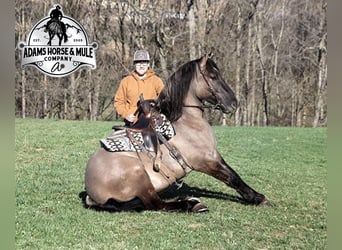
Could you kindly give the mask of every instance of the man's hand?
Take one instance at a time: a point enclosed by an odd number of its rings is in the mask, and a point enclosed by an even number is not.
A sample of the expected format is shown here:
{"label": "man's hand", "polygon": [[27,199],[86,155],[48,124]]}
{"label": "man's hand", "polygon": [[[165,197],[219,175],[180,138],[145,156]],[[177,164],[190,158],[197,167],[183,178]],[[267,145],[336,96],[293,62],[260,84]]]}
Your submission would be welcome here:
{"label": "man's hand", "polygon": [[126,120],[130,122],[133,122],[135,118],[136,117],[132,114],[130,114],[124,118],[126,119]]}

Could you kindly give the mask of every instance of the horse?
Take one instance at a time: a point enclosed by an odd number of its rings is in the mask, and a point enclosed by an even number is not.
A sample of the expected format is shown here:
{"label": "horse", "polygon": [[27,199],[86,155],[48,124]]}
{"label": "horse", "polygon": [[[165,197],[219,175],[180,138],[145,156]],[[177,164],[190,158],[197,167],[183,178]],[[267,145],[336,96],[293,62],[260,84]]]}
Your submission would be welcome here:
{"label": "horse", "polygon": [[270,201],[262,194],[256,191],[244,182],[240,176],[228,165],[218,151],[213,130],[203,115],[205,101],[227,114],[234,113],[237,107],[237,100],[234,93],[224,80],[217,65],[206,53],[205,55],[199,58],[188,62],[179,67],[166,81],[164,88],[156,100],[155,108],[169,119],[175,131],[175,135],[166,142],[160,144],[161,158],[158,171],[152,166],[151,161],[144,152],[108,152],[105,148],[100,148],[90,156],[86,166],[85,177],[85,194],[84,198],[85,206],[89,208],[95,208],[113,211],[130,211],[153,210],[187,212],[205,212],[209,209],[196,197],[187,196],[177,197],[173,199],[162,199],[160,195],[174,184],[181,180],[191,171],[199,171],[219,180],[237,191],[246,203],[254,205],[271,205]]}
{"label": "horse", "polygon": [[51,46],[52,39],[53,39],[56,34],[59,40],[59,44],[60,46],[64,37],[64,42],[67,42],[68,38],[66,32],[66,28],[64,23],[57,19],[51,19],[46,25],[46,27],[45,32],[46,30],[49,34],[49,40],[47,44]]}

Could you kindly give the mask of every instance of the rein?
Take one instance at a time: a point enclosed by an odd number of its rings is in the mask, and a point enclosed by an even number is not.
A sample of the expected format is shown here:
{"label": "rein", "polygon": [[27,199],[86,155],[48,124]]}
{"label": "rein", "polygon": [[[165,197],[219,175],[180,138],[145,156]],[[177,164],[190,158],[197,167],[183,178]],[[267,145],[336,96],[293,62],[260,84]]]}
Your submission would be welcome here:
{"label": "rein", "polygon": [[214,105],[210,104],[211,105],[205,105],[203,104],[202,106],[192,105],[183,105],[183,107],[191,108],[195,108],[199,109],[203,112],[205,111],[203,110],[207,108],[210,109],[215,109],[220,110],[220,108],[218,104]]}
{"label": "rein", "polygon": [[183,105],[183,107],[194,108],[200,109],[203,113],[204,112],[204,108],[207,108],[203,105],[201,106],[193,105]]}

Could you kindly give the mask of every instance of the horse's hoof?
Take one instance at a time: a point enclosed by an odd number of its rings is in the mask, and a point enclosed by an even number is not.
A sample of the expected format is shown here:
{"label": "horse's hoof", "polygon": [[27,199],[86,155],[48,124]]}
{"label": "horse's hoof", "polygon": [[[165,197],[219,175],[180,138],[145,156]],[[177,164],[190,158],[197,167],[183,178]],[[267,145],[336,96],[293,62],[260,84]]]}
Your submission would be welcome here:
{"label": "horse's hoof", "polygon": [[200,213],[204,212],[208,212],[209,211],[207,207],[203,204],[201,202],[199,198],[195,197],[191,197],[187,198],[187,200],[188,204],[190,201],[191,207],[190,212]]}
{"label": "horse's hoof", "polygon": [[259,203],[259,206],[273,206],[273,204],[266,198],[264,198],[262,202]]}
{"label": "horse's hoof", "polygon": [[187,198],[187,202],[188,201],[199,203],[201,202],[199,198],[195,197],[191,197]]}
{"label": "horse's hoof", "polygon": [[201,203],[197,203],[192,209],[192,212],[198,213],[202,213],[207,212],[209,211],[208,207],[207,207]]}
{"label": "horse's hoof", "polygon": [[88,207],[95,206],[96,205],[95,201],[90,198],[89,195],[87,195],[85,201],[86,205],[90,206]]}

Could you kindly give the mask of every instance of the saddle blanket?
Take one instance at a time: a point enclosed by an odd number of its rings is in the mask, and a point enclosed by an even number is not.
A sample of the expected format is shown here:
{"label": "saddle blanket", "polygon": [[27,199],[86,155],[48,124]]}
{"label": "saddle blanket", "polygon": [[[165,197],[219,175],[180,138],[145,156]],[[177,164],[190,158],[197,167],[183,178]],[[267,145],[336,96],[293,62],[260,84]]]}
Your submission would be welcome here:
{"label": "saddle blanket", "polygon": [[[143,137],[141,132],[135,132],[129,131],[130,135],[135,139],[131,140],[128,138],[125,130],[117,130],[112,135],[100,140],[100,146],[110,152],[131,151],[135,151],[142,152],[142,147],[144,143]],[[161,114],[155,121],[155,131],[161,133],[165,138],[167,140],[171,139],[175,135],[175,131],[170,121],[166,117],[165,115]]]}

